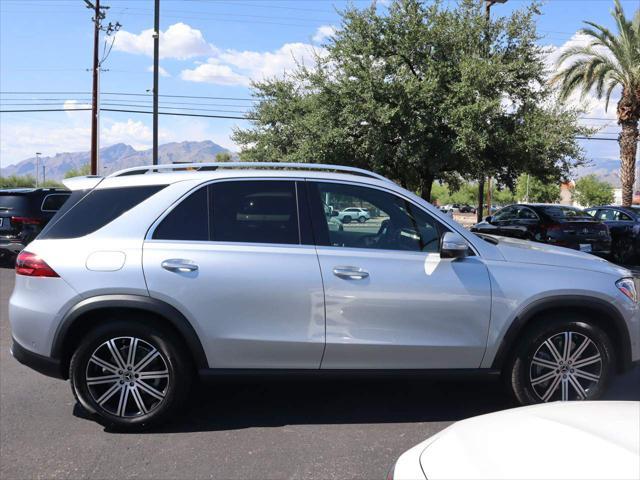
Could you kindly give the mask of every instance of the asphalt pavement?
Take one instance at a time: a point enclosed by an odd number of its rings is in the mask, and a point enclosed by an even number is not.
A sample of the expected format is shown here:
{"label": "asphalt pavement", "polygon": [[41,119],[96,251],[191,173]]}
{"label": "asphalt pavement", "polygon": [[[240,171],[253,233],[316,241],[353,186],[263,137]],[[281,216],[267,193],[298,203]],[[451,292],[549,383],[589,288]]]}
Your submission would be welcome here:
{"label": "asphalt pavement", "polygon": [[[185,413],[161,428],[144,433],[128,434],[110,432],[86,417],[73,398],[68,383],[43,376],[17,363],[10,355],[10,330],[7,311],[8,299],[13,287],[13,270],[0,269],[0,477],[4,479],[60,478],[247,479],[347,479],[351,478],[384,479],[390,465],[405,450],[458,420],[511,407],[512,403],[496,382],[468,381],[382,380],[355,381],[317,380],[224,381],[197,388]],[[607,397],[622,400],[640,400],[640,368],[616,379]]]}

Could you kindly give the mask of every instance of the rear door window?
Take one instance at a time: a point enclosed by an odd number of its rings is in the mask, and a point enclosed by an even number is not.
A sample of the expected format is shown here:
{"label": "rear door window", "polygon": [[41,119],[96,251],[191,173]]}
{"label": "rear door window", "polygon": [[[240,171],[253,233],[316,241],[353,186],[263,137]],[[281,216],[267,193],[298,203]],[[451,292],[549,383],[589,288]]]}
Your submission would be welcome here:
{"label": "rear door window", "polygon": [[215,183],[209,187],[211,237],[212,241],[227,242],[283,244],[300,244],[300,236],[296,188],[295,181],[281,181],[260,180],[256,181],[231,181]]}
{"label": "rear door window", "polygon": [[42,239],[65,239],[81,237],[93,233],[162,189],[164,186],[152,185],[92,190],[82,198],[63,214],[54,218],[38,237]]}

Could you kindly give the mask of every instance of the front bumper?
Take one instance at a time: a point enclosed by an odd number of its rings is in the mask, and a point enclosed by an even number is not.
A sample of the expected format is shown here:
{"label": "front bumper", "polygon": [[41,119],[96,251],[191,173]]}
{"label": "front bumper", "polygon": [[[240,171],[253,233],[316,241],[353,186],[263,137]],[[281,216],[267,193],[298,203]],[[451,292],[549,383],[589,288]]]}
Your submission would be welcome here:
{"label": "front bumper", "polygon": [[61,363],[59,360],[44,356],[30,351],[22,346],[14,339],[12,339],[11,354],[20,363],[48,376],[60,379],[65,379],[68,377],[63,373]]}

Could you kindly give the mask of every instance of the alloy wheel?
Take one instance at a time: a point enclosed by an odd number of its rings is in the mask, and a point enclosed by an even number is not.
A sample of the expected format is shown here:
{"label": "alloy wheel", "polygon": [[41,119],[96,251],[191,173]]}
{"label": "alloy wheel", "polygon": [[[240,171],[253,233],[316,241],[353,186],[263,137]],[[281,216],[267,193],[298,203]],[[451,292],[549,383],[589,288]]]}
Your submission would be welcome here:
{"label": "alloy wheel", "polygon": [[146,341],[135,337],[117,337],[105,341],[93,352],[87,364],[85,378],[87,387],[92,398],[101,409],[114,416],[130,418],[145,415],[156,409],[163,401],[169,389],[170,375],[166,360],[158,349]]}
{"label": "alloy wheel", "polygon": [[601,353],[595,342],[581,332],[565,331],[553,335],[540,344],[531,359],[529,379],[534,392],[541,401],[545,402],[557,400],[579,400],[587,398],[592,390],[599,384],[603,370],[603,362]]}

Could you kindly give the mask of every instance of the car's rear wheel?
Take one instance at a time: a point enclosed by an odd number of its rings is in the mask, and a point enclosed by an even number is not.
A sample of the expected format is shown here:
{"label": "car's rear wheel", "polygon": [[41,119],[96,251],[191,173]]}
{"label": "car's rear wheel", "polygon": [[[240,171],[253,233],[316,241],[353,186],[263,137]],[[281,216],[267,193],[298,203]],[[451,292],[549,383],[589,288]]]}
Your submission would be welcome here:
{"label": "car's rear wheel", "polygon": [[358,219],[359,223],[363,223],[366,222],[366,217],[362,216],[361,215]]}
{"label": "car's rear wheel", "polygon": [[190,360],[181,345],[173,340],[170,333],[148,322],[144,323],[117,321],[104,325],[89,333],[75,352],[70,363],[70,375],[72,390],[79,403],[103,424],[120,429],[136,429],[151,426],[165,419],[180,406],[185,399],[191,383],[192,371]]}
{"label": "car's rear wheel", "polygon": [[551,316],[536,324],[525,333],[517,347],[505,373],[505,378],[511,390],[521,404],[532,404],[552,401],[591,400],[601,398],[615,372],[615,358],[611,340],[603,330],[579,315],[564,314]]}
{"label": "car's rear wheel", "polygon": [[347,215],[346,215],[342,218],[342,222],[347,224],[351,222],[352,220],[351,216]]}

